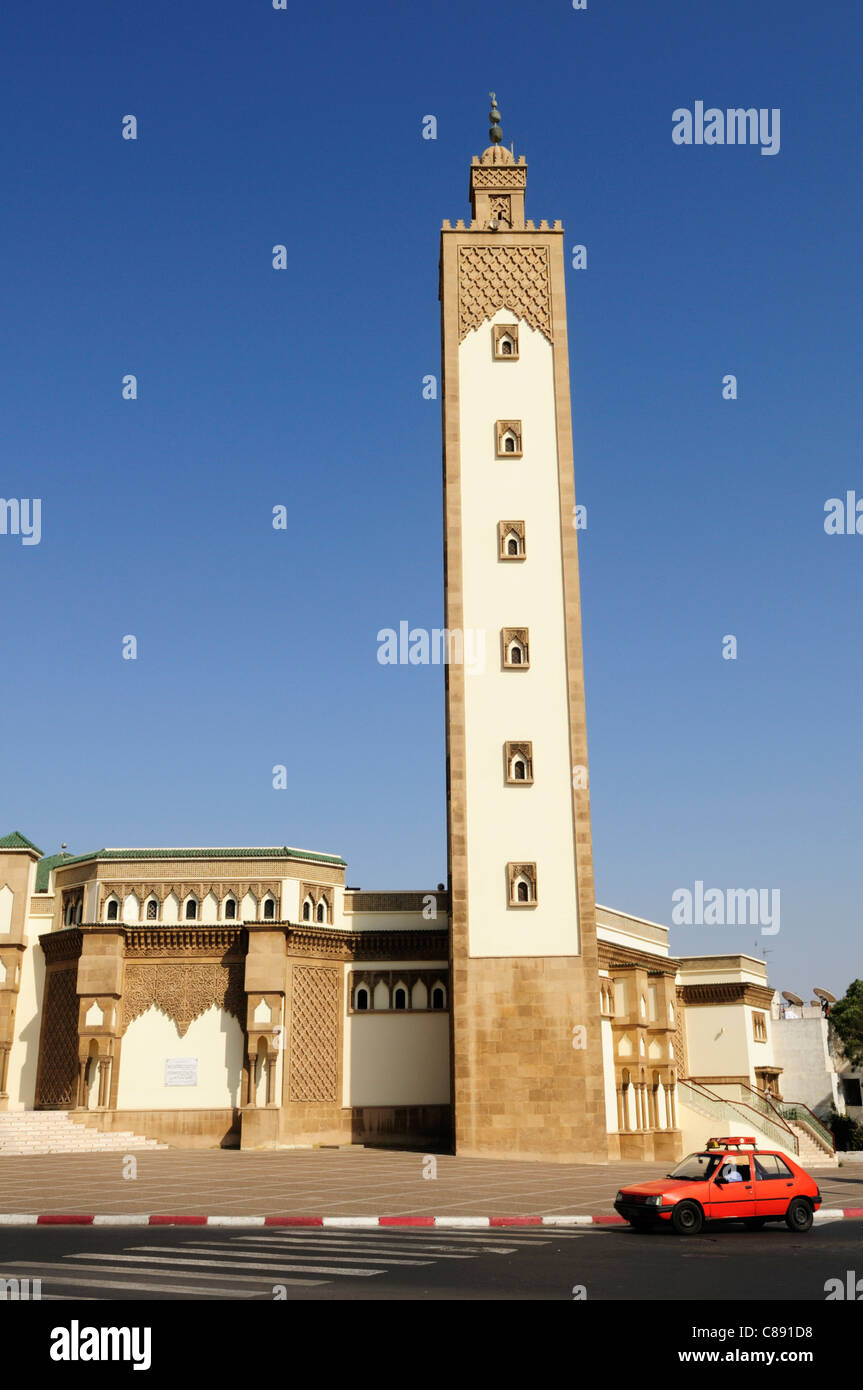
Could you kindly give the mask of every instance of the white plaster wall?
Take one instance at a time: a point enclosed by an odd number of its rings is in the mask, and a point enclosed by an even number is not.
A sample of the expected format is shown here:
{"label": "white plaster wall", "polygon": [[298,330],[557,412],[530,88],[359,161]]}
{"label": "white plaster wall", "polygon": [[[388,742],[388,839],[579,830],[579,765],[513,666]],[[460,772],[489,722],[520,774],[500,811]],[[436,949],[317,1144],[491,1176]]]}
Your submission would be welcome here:
{"label": "white plaster wall", "polygon": [[379,1014],[347,1015],[345,1031],[344,1104],[348,1106],[446,1104],[450,1101],[449,1048],[449,1016],[448,1011],[413,1013],[409,1010]]}
{"label": "white plaster wall", "polygon": [[834,1060],[828,1051],[828,1021],[822,1017],[771,1020],[776,1065],[784,1068],[778,1082],[784,1101],[800,1101],[820,1116],[825,1115],[836,1102],[838,1094]]}
{"label": "white plaster wall", "polygon": [[[123,1036],[117,1105],[119,1109],[162,1108],[182,1109],[227,1107],[239,1104],[243,1056],[243,1032],[238,1021],[215,1005],[191,1025],[184,1038],[180,1038],[175,1024],[153,1006],[131,1024]],[[198,1083],[195,1087],[164,1086],[165,1059],[195,1056],[198,1060]]]}
{"label": "white plaster wall", "polygon": [[601,1032],[606,1118],[606,1124],[608,1132],[617,1132],[618,1124],[612,1026],[610,1020],[603,1018],[601,1022]]}
{"label": "white plaster wall", "polygon": [[4,884],[0,891],[0,934],[11,934],[12,914],[14,895],[10,887]]}
{"label": "white plaster wall", "polygon": [[[466,777],[470,954],[484,956],[577,954],[579,947],[573,831],[571,766],[552,347],[541,333],[520,322],[518,362],[505,364],[492,359],[490,321],[470,333],[459,348],[464,628],[485,633],[485,671],[465,674]],[[509,788],[503,782],[503,744],[508,738],[533,740],[534,786]],[[537,862],[538,906],[520,909],[507,907],[506,861]],[[500,629],[527,625],[530,631],[530,670],[501,670]],[[525,520],[527,558],[518,564],[498,561],[497,521],[504,519]],[[510,460],[495,458],[494,424],[497,419],[521,419],[523,428],[523,458]],[[513,322],[513,314],[501,310],[492,322]]]}
{"label": "white plaster wall", "polygon": [[748,1075],[752,1081],[750,1056],[747,1029],[751,1030],[749,1011],[745,1006],[730,1004],[704,1006],[686,1005],[686,1029],[689,1072],[693,1076]]}
{"label": "white plaster wall", "polygon": [[743,1129],[739,1119],[716,1119],[700,1113],[681,1101],[682,1093],[679,1088],[677,1093],[678,1101],[677,1106],[678,1126],[682,1133],[684,1155],[704,1148],[709,1138],[743,1134],[754,1137],[758,1145],[773,1151],[784,1152],[774,1139],[764,1134],[753,1119],[748,1118]]}
{"label": "white plaster wall", "polygon": [[38,936],[50,931],[52,918],[28,918],[26,930],[28,944],[20,959],[20,985],[16,1009],[13,1040],[10,1055],[7,1084],[9,1110],[32,1109],[35,1103],[35,1092],[45,972],[44,954],[38,944]]}

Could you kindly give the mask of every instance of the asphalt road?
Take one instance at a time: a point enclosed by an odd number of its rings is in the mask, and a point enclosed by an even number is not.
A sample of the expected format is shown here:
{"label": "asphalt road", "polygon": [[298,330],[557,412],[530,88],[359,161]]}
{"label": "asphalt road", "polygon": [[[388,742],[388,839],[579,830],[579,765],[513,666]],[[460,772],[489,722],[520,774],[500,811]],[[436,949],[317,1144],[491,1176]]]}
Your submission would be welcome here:
{"label": "asphalt road", "polygon": [[670,1230],[644,1236],[627,1228],[440,1230],[282,1228],[278,1230],[137,1228],[8,1228],[0,1231],[0,1279],[41,1279],[42,1300],[81,1301],[81,1310],[101,1300],[289,1300],[561,1300],[754,1301],[825,1301],[825,1282],[855,1272],[863,1278],[863,1221],[850,1220],[817,1227],[801,1237],[779,1225],[754,1234],[733,1224],[712,1226],[697,1238],[677,1237]]}

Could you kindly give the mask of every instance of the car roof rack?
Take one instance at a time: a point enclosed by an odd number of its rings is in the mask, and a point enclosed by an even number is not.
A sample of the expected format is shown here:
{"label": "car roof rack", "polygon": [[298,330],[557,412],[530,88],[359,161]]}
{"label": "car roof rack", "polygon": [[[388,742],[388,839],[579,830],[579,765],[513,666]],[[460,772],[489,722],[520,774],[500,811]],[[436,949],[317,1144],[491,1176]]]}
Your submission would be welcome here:
{"label": "car roof rack", "polygon": [[708,1139],[707,1144],[707,1149],[723,1149],[734,1148],[739,1149],[745,1146],[755,1149],[758,1146],[755,1137],[737,1136],[721,1136]]}

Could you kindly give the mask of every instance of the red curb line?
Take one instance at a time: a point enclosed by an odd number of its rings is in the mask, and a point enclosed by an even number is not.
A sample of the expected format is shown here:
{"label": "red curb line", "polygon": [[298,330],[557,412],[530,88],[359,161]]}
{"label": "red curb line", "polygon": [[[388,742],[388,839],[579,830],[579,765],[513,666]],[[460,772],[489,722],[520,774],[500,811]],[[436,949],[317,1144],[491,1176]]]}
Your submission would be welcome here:
{"label": "red curb line", "polygon": [[595,1214],[592,1218],[593,1223],[605,1225],[623,1225],[627,1224],[625,1218],[617,1214]]}
{"label": "red curb line", "polygon": [[323,1217],[317,1216],[288,1216],[284,1217],[274,1216],[267,1216],[264,1220],[265,1226],[313,1226],[318,1227],[323,1225]]}
{"label": "red curb line", "polygon": [[[844,1218],[859,1218],[863,1217],[863,1207],[842,1208]],[[828,1210],[834,1210],[830,1208],[825,1208]],[[825,1210],[822,1206],[821,1210]]]}
{"label": "red curb line", "polygon": [[52,1225],[91,1225],[94,1221],[94,1215],[86,1215],[74,1214],[70,1215],[54,1214],[43,1214],[38,1216],[37,1220],[37,1224]]}

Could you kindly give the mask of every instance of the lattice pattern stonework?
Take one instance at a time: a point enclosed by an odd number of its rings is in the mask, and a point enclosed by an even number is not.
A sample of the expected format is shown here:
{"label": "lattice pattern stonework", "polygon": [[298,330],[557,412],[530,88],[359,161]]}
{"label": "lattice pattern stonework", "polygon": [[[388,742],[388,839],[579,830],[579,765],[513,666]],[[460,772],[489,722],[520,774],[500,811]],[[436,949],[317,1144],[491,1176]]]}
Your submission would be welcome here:
{"label": "lattice pattern stonework", "polygon": [[46,978],[42,1033],[41,1037],[39,1075],[35,1106],[49,1108],[70,1108],[75,1104],[78,1066],[78,1024],[79,1002],[77,992],[77,963],[70,967],[48,971]]}
{"label": "lattice pattern stonework", "polygon": [[290,1079],[290,1100],[295,1101],[337,1101],[338,1082],[339,987],[337,971],[326,967],[308,967],[294,966],[293,976]]}
{"label": "lattice pattern stonework", "polygon": [[123,1029],[124,1033],[132,1021],[154,1006],[174,1022],[180,1037],[184,1036],[193,1022],[215,1004],[242,1022],[245,1010],[245,995],[243,987],[243,965],[238,962],[226,966],[219,963],[181,964],[150,966],[126,966],[123,999]]}
{"label": "lattice pattern stonework", "polygon": [[500,309],[507,309],[552,340],[549,266],[548,248],[543,246],[460,246],[459,251],[459,342],[472,330],[480,326]]}

